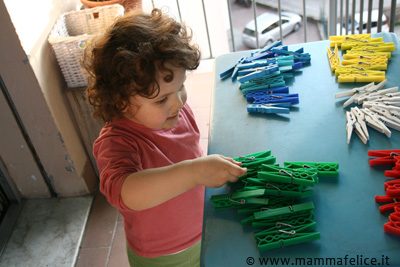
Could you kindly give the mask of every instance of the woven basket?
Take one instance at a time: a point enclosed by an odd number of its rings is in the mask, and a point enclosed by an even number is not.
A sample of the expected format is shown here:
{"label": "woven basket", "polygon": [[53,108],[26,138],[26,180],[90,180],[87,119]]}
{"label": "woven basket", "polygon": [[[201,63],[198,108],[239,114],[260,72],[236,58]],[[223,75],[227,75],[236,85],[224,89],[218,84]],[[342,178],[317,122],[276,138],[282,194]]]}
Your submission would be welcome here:
{"label": "woven basket", "polygon": [[85,47],[94,36],[101,33],[114,22],[116,18],[124,14],[124,9],[120,4],[115,4],[65,13],[60,16],[53,28],[48,39],[55,53],[59,65],[69,88],[82,87],[87,86],[87,72],[82,68],[81,63],[83,52]]}

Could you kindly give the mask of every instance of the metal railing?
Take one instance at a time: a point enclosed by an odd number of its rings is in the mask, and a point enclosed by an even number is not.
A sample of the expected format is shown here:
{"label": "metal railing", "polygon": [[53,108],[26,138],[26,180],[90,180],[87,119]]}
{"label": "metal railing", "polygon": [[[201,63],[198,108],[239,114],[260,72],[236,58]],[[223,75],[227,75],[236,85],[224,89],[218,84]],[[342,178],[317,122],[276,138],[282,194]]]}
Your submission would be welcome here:
{"label": "metal railing", "polygon": [[[363,18],[363,12],[365,11],[364,0],[325,0],[328,1],[328,17],[327,21],[320,21],[318,22],[327,25],[326,34],[328,36],[332,35],[355,34],[362,33],[364,20],[368,22],[366,27],[367,33],[371,33],[372,21],[373,0],[368,0],[367,7],[367,17]],[[208,46],[210,53],[210,58],[213,58],[212,43],[210,37],[209,28],[204,0],[201,0],[202,5],[202,9],[208,41]],[[391,0],[390,10],[388,18],[389,23],[389,31],[394,32],[395,19],[396,15],[396,0]],[[233,28],[231,6],[232,0],[227,0],[227,6],[230,28],[230,34],[232,46],[232,51],[236,52]],[[307,42],[307,0],[302,0],[302,14],[300,14],[303,18],[304,42]],[[384,0],[374,0],[379,1],[378,6],[378,13],[377,32],[381,32],[383,23],[382,16],[384,9]],[[281,1],[288,2],[284,0],[277,0],[277,12],[279,16],[279,20],[280,40],[283,41],[282,26],[282,21],[281,17],[282,13]],[[252,0],[252,6],[256,33],[258,32],[258,26],[256,22],[257,14],[257,5],[263,0]],[[355,26],[355,15],[357,12],[357,1],[359,6],[358,10],[359,14],[358,19],[359,19],[358,24],[361,25],[357,33]],[[176,4],[180,20],[182,21],[181,9],[179,0],[176,0]],[[259,48],[258,34],[255,34],[257,47]],[[151,0],[154,8],[155,7],[154,0]],[[349,30],[349,22],[351,26]],[[350,8],[350,1],[351,3],[351,11]],[[337,32],[337,27],[340,30]],[[343,25],[345,30],[343,32]]]}

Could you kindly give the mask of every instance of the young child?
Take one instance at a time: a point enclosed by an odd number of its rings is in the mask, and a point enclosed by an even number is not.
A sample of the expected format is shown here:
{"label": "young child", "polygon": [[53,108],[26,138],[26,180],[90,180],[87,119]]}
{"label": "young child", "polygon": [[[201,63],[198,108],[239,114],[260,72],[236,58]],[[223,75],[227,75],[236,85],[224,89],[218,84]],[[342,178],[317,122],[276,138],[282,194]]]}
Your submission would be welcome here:
{"label": "young child", "polygon": [[94,109],[93,115],[106,123],[94,145],[94,153],[100,174],[100,189],[110,203],[123,215],[129,261],[132,266],[198,266],[200,258],[200,244],[202,231],[204,196],[204,186],[219,187],[230,181],[234,182],[248,171],[241,164],[230,158],[219,155],[202,156],[202,150],[199,144],[199,131],[190,108],[186,102],[187,94],[184,84],[187,70],[197,69],[201,55],[197,46],[190,44],[191,34],[182,25],[165,15],[159,9],[155,9],[149,14],[145,14],[140,11],[133,11],[120,18],[106,33],[93,43],[91,52],[85,56],[85,65],[91,75],[90,84],[87,90],[87,96]]}

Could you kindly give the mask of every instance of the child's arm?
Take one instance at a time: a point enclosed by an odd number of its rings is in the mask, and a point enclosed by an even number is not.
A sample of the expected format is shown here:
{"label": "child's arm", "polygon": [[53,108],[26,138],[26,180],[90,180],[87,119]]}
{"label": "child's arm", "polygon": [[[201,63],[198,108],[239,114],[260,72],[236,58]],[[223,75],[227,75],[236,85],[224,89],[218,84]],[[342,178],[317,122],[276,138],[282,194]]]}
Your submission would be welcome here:
{"label": "child's arm", "polygon": [[219,155],[212,155],[191,160],[183,161],[179,163],[164,167],[144,170],[130,174],[124,181],[121,192],[121,198],[126,206],[134,210],[143,210],[153,207],[177,196],[198,185],[203,185],[209,187],[219,187],[223,185],[228,181],[232,182],[237,181],[239,176],[244,175],[248,169],[240,167],[241,163],[237,162],[230,158]]}

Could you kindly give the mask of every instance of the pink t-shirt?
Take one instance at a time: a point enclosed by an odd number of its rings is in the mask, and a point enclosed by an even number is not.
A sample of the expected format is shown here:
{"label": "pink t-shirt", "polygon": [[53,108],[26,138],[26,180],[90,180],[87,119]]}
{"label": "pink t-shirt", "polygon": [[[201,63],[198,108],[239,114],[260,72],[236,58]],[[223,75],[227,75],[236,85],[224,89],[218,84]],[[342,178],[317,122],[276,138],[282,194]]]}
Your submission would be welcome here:
{"label": "pink t-shirt", "polygon": [[189,247],[201,239],[203,217],[204,195],[204,186],[198,186],[172,199],[152,208],[140,211],[134,211],[125,206],[120,197],[121,188],[125,178],[131,173],[151,168],[167,166],[184,160],[198,158],[203,154],[199,142],[200,134],[190,107],[186,104],[182,109],[177,124],[171,129],[166,129],[153,130],[133,122],[126,118],[122,118],[106,125],[102,130],[99,137],[94,144],[94,153],[100,173],[100,189],[112,205],[118,209],[124,218],[124,225],[127,241],[130,247],[137,255],[145,257],[154,257],[176,253]]}

